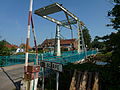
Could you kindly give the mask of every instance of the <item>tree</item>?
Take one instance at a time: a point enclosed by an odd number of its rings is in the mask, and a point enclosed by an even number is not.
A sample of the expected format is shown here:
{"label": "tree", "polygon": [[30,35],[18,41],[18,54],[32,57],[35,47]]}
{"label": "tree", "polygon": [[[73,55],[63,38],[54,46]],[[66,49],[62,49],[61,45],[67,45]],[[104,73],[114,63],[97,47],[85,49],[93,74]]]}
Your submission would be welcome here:
{"label": "tree", "polygon": [[120,31],[116,32],[118,33],[112,33],[109,37],[109,41],[108,39],[109,46],[107,47],[111,48],[112,52],[112,64],[117,67],[120,66]]}
{"label": "tree", "polygon": [[92,48],[94,48],[103,49],[105,46],[104,42],[100,42],[99,39],[100,41],[100,37],[96,36],[94,40],[92,42]]}
{"label": "tree", "polygon": [[5,56],[10,55],[10,51],[6,46],[5,47],[6,43],[9,43],[4,40],[1,41],[0,42],[0,56]]}
{"label": "tree", "polygon": [[108,16],[110,17],[110,22],[111,20],[112,24],[108,24],[107,26],[111,26],[116,30],[120,30],[120,0],[114,0],[115,6],[112,8],[113,9],[108,12]]}
{"label": "tree", "polygon": [[112,26],[113,28],[114,29],[118,31],[119,32],[113,33],[110,35],[108,40],[107,41],[109,46],[112,50],[112,59],[113,65],[118,67],[119,65],[120,67],[120,0],[113,0],[114,5],[115,4],[113,8],[111,8],[113,9],[108,12],[108,16],[110,17],[110,20],[112,24],[108,24],[107,26]]}
{"label": "tree", "polygon": [[86,44],[88,48],[91,48],[91,37],[89,33],[89,30],[86,28],[84,28],[83,31],[83,37],[85,42],[85,46]]}

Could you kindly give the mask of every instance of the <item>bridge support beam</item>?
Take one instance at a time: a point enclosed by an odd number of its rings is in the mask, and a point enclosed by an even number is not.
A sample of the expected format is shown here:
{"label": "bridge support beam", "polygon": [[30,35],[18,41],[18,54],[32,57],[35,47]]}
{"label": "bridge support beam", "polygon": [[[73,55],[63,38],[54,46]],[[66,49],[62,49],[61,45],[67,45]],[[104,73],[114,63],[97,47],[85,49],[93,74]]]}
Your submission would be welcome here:
{"label": "bridge support beam", "polygon": [[57,25],[56,28],[56,37],[57,41],[56,44],[57,42],[56,51],[56,56],[61,56],[61,52],[60,43],[60,25]]}
{"label": "bridge support beam", "polygon": [[78,48],[77,49],[78,53],[82,52],[81,47],[81,43],[80,45],[81,39],[81,26],[79,21],[77,21],[78,31]]}
{"label": "bridge support beam", "polygon": [[82,32],[84,25],[83,27],[83,23],[81,21],[77,21],[78,27],[78,53],[84,52],[85,54],[85,59],[87,56],[87,52],[85,44],[83,34],[83,30]]}

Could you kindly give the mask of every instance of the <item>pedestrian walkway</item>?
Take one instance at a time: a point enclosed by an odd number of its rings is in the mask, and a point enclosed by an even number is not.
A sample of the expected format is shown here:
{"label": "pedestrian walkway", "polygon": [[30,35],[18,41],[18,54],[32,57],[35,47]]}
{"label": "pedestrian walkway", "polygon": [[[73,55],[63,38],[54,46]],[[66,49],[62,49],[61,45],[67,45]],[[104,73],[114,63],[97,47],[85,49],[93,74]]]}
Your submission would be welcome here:
{"label": "pedestrian walkway", "polygon": [[[4,67],[1,67],[0,70],[0,90],[13,90],[17,88],[19,88],[19,83],[20,85],[19,81],[22,80],[23,75],[24,71],[23,72],[24,68],[24,64],[20,64],[16,65]],[[32,64],[34,63],[29,63]]]}

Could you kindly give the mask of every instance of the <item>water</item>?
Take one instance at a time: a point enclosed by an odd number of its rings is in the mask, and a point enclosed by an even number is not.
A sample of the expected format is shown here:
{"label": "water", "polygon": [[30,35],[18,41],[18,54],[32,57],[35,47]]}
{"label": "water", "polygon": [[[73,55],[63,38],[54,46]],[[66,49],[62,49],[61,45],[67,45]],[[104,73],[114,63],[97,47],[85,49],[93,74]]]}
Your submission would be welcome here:
{"label": "water", "polygon": [[98,61],[95,63],[98,65],[104,65],[108,64],[108,62],[104,62]]}

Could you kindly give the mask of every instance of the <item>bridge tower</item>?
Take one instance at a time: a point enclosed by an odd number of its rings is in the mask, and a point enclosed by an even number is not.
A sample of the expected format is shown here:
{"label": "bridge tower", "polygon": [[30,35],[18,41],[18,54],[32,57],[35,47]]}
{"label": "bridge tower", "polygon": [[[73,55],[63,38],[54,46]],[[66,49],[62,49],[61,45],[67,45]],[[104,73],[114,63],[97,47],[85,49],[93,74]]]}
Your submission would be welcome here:
{"label": "bridge tower", "polygon": [[61,52],[60,43],[60,25],[57,24],[56,27],[56,32],[55,39],[55,43],[54,52],[56,56],[61,56]]}
{"label": "bridge tower", "polygon": [[86,49],[84,40],[83,33],[82,31],[84,26],[83,22],[79,21],[77,21],[78,29],[78,53],[85,52],[86,55]]}

